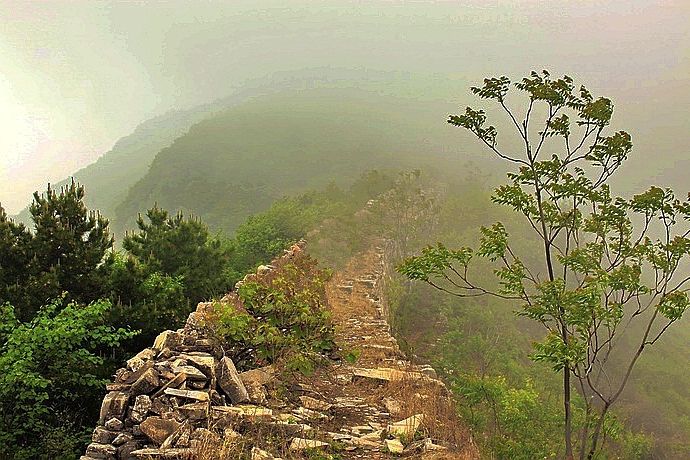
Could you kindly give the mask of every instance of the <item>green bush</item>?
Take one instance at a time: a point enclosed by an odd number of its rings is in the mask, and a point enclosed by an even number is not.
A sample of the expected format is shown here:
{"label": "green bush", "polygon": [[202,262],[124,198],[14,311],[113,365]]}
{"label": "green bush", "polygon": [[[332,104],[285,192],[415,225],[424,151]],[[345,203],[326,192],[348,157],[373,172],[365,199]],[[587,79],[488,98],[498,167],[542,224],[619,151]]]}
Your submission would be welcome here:
{"label": "green bush", "polygon": [[[61,299],[41,308],[30,322],[22,322],[17,319],[13,307],[7,304],[0,308],[0,430],[0,451],[13,458],[74,458],[83,442],[87,427],[92,426],[100,404],[108,375],[104,369],[103,350],[119,346],[121,341],[132,336],[133,332],[104,325],[104,317],[112,305],[107,301],[99,301],[83,306],[72,303],[64,305]],[[84,419],[84,414],[92,415]]]}
{"label": "green bush", "polygon": [[295,363],[302,362],[297,368],[308,369],[301,359],[331,351],[334,347],[332,326],[328,313],[325,309],[325,284],[330,276],[329,272],[318,269],[316,260],[299,252],[290,261],[282,262],[267,274],[245,283],[237,290],[242,307],[226,306],[221,310],[218,330],[223,339],[235,350],[235,359],[240,367],[251,367],[272,363],[281,358],[286,358]]}

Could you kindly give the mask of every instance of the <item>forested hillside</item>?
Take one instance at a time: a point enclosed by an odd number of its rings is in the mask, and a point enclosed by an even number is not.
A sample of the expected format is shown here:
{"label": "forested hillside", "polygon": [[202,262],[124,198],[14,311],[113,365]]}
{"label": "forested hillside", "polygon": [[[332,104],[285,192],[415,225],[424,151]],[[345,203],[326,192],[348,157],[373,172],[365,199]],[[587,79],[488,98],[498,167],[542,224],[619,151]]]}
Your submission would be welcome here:
{"label": "forested hillside", "polygon": [[232,231],[247,216],[264,209],[281,196],[323,186],[333,181],[340,185],[349,183],[365,170],[375,168],[403,168],[425,164],[447,169],[451,165],[464,163],[457,147],[448,152],[452,131],[437,122],[438,105],[353,89],[315,89],[299,91],[291,91],[255,98],[214,115],[192,127],[187,133],[157,155],[148,172],[130,191],[116,211],[115,226],[116,231],[132,227],[138,211],[156,202],[167,209],[192,211],[214,228]]}

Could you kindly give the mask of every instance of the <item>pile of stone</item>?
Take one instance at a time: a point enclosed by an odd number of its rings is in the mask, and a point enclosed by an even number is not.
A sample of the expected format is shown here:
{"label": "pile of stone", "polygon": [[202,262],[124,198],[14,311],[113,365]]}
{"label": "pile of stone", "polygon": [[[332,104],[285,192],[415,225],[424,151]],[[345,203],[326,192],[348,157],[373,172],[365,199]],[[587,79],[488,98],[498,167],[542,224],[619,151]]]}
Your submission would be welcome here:
{"label": "pile of stone", "polygon": [[[107,393],[102,403],[98,425],[82,460],[112,460],[144,458],[191,458],[201,445],[216,442],[220,443],[221,439],[238,435],[230,428],[243,420],[257,420],[272,416],[272,410],[260,405],[267,403],[265,385],[273,379],[273,370],[269,367],[239,373],[230,357],[226,356],[220,343],[213,339],[209,319],[214,311],[214,303],[206,302],[198,305],[196,310],[190,314],[184,327],[176,331],[165,331],[156,338],[152,347],[145,349],[126,362],[126,367],[116,371],[114,382],[106,386]],[[243,308],[235,293],[231,293],[221,299],[221,303],[232,308]],[[247,275],[238,285],[271,272],[273,265],[259,267],[256,274]],[[302,250],[303,240],[288,250],[280,259],[289,259]]]}
{"label": "pile of stone", "polygon": [[142,351],[127,362],[127,367],[117,371],[114,383],[107,385],[108,392],[102,403],[99,424],[94,431],[92,441],[82,459],[181,458],[188,456],[202,443],[220,439],[222,435],[233,435],[227,431],[238,418],[271,416],[271,411],[258,405],[266,402],[265,386],[273,377],[271,367],[238,373],[232,360],[222,354],[222,349],[213,345],[209,339],[199,338],[197,330],[188,324],[186,328],[178,331],[165,331],[157,337],[153,346]]}

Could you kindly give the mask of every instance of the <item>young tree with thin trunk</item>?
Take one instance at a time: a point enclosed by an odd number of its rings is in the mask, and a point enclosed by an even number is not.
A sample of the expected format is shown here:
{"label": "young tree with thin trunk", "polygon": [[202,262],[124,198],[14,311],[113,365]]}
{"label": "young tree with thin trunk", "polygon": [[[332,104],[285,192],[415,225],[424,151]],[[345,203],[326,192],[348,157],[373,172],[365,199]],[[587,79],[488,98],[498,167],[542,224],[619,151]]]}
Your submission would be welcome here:
{"label": "young tree with thin trunk", "polygon": [[[496,189],[491,200],[520,214],[541,242],[538,266],[527,262],[535,257],[517,254],[502,222],[482,229],[478,250],[465,247],[453,251],[440,244],[424,249],[420,255],[407,259],[398,270],[411,279],[422,280],[441,290],[463,297],[489,295],[521,302],[518,314],[540,323],[547,335],[536,344],[532,359],[549,363],[563,378],[565,458],[592,459],[602,447],[607,416],[622,394],[643,351],[656,343],[687,309],[690,277],[683,265],[690,254],[690,201],[677,199],[671,190],[654,187],[629,199],[614,196],[608,184],[633,149],[630,135],[623,131],[608,133],[614,104],[605,97],[595,98],[583,85],[578,91],[568,75],[554,80],[546,70],[512,84],[506,76],[485,79],[483,86],[470,89],[481,98],[495,102],[519,136],[520,149],[507,149],[497,143],[497,129],[487,123],[486,112],[468,107],[463,114],[450,116],[447,122],[472,132],[492,153],[516,168],[508,174],[510,182]],[[475,257],[485,258],[494,265],[498,288],[486,287],[471,276],[470,268]],[[583,396],[586,416],[577,433],[573,433],[571,392],[574,388]],[[523,111],[512,109],[507,99],[512,90],[527,95]]]}

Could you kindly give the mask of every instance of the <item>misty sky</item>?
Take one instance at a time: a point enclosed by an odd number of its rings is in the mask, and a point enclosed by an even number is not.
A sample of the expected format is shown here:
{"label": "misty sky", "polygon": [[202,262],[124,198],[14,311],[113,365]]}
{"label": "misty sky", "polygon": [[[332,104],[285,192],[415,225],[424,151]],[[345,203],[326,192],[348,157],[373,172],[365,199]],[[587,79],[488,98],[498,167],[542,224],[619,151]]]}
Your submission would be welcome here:
{"label": "misty sky", "polygon": [[[597,92],[613,97],[617,107],[615,124],[634,133],[637,150],[647,155],[631,164],[639,170],[650,168],[650,175],[690,157],[688,109],[690,96],[690,3],[686,0],[546,0],[423,2],[308,2],[286,1],[168,2],[4,1],[0,5],[0,201],[9,212],[16,212],[29,201],[30,193],[62,178],[96,159],[143,120],[171,109],[186,107],[224,97],[244,81],[284,71],[321,67],[352,69],[399,70],[422,75],[436,75],[474,83],[484,76],[506,74],[518,78],[532,69],[548,68],[555,74],[568,73]],[[448,99],[463,107],[472,101],[468,93],[448,94]]]}

